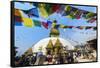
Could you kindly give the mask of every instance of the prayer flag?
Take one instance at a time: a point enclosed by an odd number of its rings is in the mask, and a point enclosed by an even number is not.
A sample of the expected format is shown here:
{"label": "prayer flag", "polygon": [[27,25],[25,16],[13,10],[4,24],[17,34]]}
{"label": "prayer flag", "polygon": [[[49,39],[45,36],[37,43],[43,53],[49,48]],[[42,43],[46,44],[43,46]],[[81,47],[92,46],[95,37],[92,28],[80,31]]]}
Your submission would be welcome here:
{"label": "prayer flag", "polygon": [[80,19],[83,12],[80,10],[81,11],[77,10],[75,13],[75,15],[76,19]]}
{"label": "prayer flag", "polygon": [[45,18],[48,17],[48,14],[44,7],[46,5],[42,4],[39,4],[40,15]]}
{"label": "prayer flag", "polygon": [[97,30],[97,27],[94,27],[93,30]]}
{"label": "prayer flag", "polygon": [[19,16],[15,16],[15,21],[18,22],[22,22],[22,18]]}
{"label": "prayer flag", "polygon": [[74,26],[68,26],[68,28],[72,29]]}
{"label": "prayer flag", "polygon": [[33,25],[36,26],[41,27],[41,22],[40,22],[37,20],[33,20]]}
{"label": "prayer flag", "polygon": [[60,5],[54,4],[56,5],[52,5],[52,11],[55,12],[60,9]]}
{"label": "prayer flag", "polygon": [[19,22],[15,21],[15,26],[22,26],[23,25],[22,22]]}
{"label": "prayer flag", "polygon": [[34,16],[35,17],[39,17],[38,9],[37,8],[33,8],[29,10],[21,10],[30,17]]}
{"label": "prayer flag", "polygon": [[48,15],[52,14],[52,5],[50,4],[46,4],[45,7],[46,12],[47,10]]}
{"label": "prayer flag", "polygon": [[92,17],[96,14],[90,12],[86,14],[86,17],[87,19]]}
{"label": "prayer flag", "polygon": [[72,9],[71,6],[68,5],[65,7],[65,11],[69,11],[69,13]]}
{"label": "prayer flag", "polygon": [[83,12],[82,17],[86,19],[87,19],[86,15],[90,12],[84,11]]}
{"label": "prayer flag", "polygon": [[63,28],[68,28],[68,26],[64,26]]}
{"label": "prayer flag", "polygon": [[38,9],[36,8],[32,8],[31,10],[30,8],[28,15],[31,16],[39,17]]}
{"label": "prayer flag", "polygon": [[42,22],[42,24],[47,30],[48,28],[48,23]]}
{"label": "prayer flag", "polygon": [[96,18],[95,19],[94,17],[90,19],[86,22],[92,23],[96,21]]}
{"label": "prayer flag", "polygon": [[86,29],[91,29],[93,27],[88,26],[84,29],[88,30]]}
{"label": "prayer flag", "polygon": [[33,3],[33,7],[34,5],[37,9],[38,6],[38,3]]}
{"label": "prayer flag", "polygon": [[79,26],[75,28],[81,29],[85,28],[83,27],[85,26]]}
{"label": "prayer flag", "polygon": [[14,15],[17,16],[21,16],[20,10],[18,9],[14,9]]}
{"label": "prayer flag", "polygon": [[61,24],[60,23],[60,28],[64,28],[65,26]]}
{"label": "prayer flag", "polygon": [[48,26],[50,29],[52,25],[52,22],[49,20],[47,20]]}
{"label": "prayer flag", "polygon": [[69,15],[71,11],[72,8],[68,5],[65,7],[65,12],[64,13],[65,15]]}
{"label": "prayer flag", "polygon": [[33,20],[29,18],[23,18],[25,17],[22,18],[24,26],[29,27],[33,27]]}

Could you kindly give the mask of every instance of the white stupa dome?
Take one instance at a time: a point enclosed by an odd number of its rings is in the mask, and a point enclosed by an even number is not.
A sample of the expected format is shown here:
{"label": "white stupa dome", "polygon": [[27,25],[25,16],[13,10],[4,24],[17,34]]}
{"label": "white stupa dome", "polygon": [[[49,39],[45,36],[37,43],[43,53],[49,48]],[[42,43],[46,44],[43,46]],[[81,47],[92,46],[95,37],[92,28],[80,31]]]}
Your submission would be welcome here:
{"label": "white stupa dome", "polygon": [[[40,50],[39,49],[41,46],[42,50],[41,50],[45,56],[46,52],[46,48],[49,42],[49,40],[52,40],[52,42],[54,45],[57,39],[57,37],[47,37],[49,38],[45,38],[41,40],[37,43],[34,45],[33,44],[32,51],[35,52],[39,52]],[[74,48],[74,46],[68,41],[62,38],[58,38],[64,47],[67,47],[67,50],[73,50]]]}

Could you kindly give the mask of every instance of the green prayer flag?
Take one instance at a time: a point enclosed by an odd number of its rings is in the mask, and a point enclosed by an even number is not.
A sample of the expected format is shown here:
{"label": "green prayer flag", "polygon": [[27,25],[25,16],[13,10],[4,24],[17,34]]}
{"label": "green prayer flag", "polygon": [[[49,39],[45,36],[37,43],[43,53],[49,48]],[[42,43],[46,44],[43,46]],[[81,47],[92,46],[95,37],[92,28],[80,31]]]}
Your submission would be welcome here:
{"label": "green prayer flag", "polygon": [[65,8],[65,11],[71,11],[71,8],[68,4]]}
{"label": "green prayer flag", "polygon": [[41,26],[41,22],[37,20],[33,20],[34,26],[42,27]]}
{"label": "green prayer flag", "polygon": [[45,10],[47,11],[48,15],[52,14],[53,10],[52,12],[52,5],[51,4],[47,4],[46,6],[45,4]]}
{"label": "green prayer flag", "polygon": [[94,13],[89,12],[86,16],[87,19],[93,17],[94,15]]}

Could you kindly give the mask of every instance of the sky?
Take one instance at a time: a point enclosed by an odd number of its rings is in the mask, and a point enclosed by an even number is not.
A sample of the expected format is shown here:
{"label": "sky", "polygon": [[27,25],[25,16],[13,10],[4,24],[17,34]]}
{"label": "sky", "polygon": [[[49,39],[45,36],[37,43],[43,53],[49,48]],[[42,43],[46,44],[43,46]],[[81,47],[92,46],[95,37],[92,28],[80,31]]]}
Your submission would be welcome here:
{"label": "sky", "polygon": [[[16,55],[21,55],[28,49],[33,46],[35,45],[33,44],[39,43],[37,42],[45,38],[49,37],[50,29],[46,29],[43,27],[33,27],[31,28],[23,26],[15,26],[15,46],[20,48],[18,48],[18,54]],[[96,31],[91,30],[93,29],[88,30],[82,29],[84,30],[80,30],[78,29],[75,28],[71,29],[59,29],[60,33],[60,37],[65,39],[72,43],[73,46],[83,44],[87,43],[86,42],[86,41],[96,38]],[[87,23],[85,19],[82,18],[78,20],[77,19],[73,19],[73,20],[69,18],[62,16],[61,15],[61,14],[54,13],[47,18],[42,18],[44,17],[38,18],[38,20],[43,21],[47,21],[47,19],[56,19],[58,24],[62,24],[72,26],[96,26],[96,22],[92,23]],[[25,3],[15,2],[15,3],[14,7],[18,9],[28,10],[34,7],[35,6],[30,5],[29,3]],[[82,6],[75,6],[71,5],[71,6],[84,10],[96,13],[96,7]],[[26,18],[28,16],[24,14],[23,14]],[[34,16],[33,18],[35,19]]]}

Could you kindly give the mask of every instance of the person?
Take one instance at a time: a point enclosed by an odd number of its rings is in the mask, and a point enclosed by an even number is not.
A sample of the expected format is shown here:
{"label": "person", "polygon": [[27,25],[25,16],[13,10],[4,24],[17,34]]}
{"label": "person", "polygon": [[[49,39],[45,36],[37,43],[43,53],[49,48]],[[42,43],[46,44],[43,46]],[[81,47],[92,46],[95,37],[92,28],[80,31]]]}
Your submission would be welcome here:
{"label": "person", "polygon": [[59,63],[62,64],[64,63],[63,56],[60,55],[59,58]]}
{"label": "person", "polygon": [[32,61],[33,65],[36,61],[36,55],[35,53],[32,57],[31,63]]}
{"label": "person", "polygon": [[73,63],[74,62],[73,53],[71,53],[73,52],[69,53],[67,59],[68,63]]}
{"label": "person", "polygon": [[47,56],[48,65],[49,64],[52,62],[52,57],[49,53]]}

